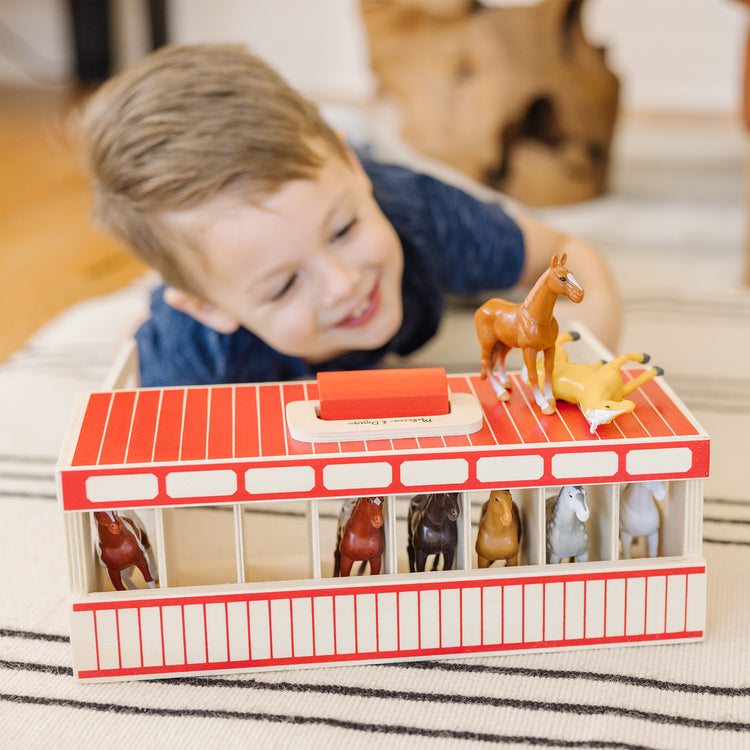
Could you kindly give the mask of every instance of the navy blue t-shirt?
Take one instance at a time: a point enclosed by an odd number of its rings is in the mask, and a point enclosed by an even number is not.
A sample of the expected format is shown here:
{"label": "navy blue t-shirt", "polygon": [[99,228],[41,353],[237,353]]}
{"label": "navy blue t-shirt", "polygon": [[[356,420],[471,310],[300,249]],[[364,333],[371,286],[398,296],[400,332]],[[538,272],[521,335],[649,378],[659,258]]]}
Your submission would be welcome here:
{"label": "navy blue t-shirt", "polygon": [[375,368],[387,353],[406,355],[418,349],[435,335],[444,307],[446,293],[473,295],[492,289],[508,288],[518,281],[524,258],[523,238],[519,227],[498,205],[481,202],[461,190],[405,168],[361,160],[372,182],[375,200],[396,231],[403,247],[404,267],[402,286],[404,313],[402,327],[386,345],[376,350],[354,351],[314,366],[296,357],[280,354],[243,327],[231,334],[221,334],[167,305],[163,298],[164,286],[153,291],[150,317],[136,333],[139,354],[142,386],[162,386],[289,380],[316,376],[317,371]]}

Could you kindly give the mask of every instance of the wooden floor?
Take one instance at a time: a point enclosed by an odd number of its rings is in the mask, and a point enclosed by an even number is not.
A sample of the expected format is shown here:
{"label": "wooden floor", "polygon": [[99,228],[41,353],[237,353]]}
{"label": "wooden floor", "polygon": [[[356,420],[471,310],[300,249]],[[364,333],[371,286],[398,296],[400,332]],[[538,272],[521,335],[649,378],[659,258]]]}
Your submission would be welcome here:
{"label": "wooden floor", "polygon": [[0,88],[0,321],[0,362],[22,346],[32,333],[58,313],[76,301],[116,290],[143,273],[144,267],[128,255],[116,242],[92,229],[88,219],[90,200],[85,178],[80,169],[74,151],[64,136],[64,120],[74,96],[69,92],[54,93]]}

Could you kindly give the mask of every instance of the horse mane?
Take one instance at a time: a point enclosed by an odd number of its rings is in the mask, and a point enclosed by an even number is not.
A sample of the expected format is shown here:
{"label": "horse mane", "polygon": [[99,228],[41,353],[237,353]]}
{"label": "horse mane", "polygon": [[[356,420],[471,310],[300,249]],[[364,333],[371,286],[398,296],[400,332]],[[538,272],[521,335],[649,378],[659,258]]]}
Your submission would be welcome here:
{"label": "horse mane", "polygon": [[552,270],[552,266],[550,266],[538,278],[520,306],[524,308],[529,303],[536,298],[542,287],[542,286],[546,284],[548,277]]}
{"label": "horse mane", "polygon": [[[563,486],[552,503],[552,509],[549,515],[550,521],[552,521],[557,518],[557,517],[560,512],[560,501],[563,495],[563,491],[569,490],[569,486],[565,485],[567,486]],[[578,487],[578,485],[571,485],[574,487]]]}

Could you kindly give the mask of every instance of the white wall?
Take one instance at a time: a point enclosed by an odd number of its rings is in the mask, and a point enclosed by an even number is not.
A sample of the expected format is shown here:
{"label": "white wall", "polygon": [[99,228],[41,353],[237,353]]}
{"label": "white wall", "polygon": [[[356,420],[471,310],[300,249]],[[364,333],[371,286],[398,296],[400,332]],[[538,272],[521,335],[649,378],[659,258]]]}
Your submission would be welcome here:
{"label": "white wall", "polygon": [[[628,110],[731,114],[738,110],[745,39],[750,21],[749,8],[733,0],[587,0],[585,23],[590,40],[608,46],[608,60],[623,82],[623,106]],[[295,85],[310,95],[352,100],[369,96],[374,89],[358,8],[358,0],[171,0],[171,37],[176,42],[229,41],[246,43],[277,67]],[[67,79],[73,66],[64,0],[0,0],[0,81],[20,84]],[[115,25],[120,59],[126,61],[138,55],[143,47],[136,0],[118,0]]]}
{"label": "white wall", "polygon": [[71,44],[72,35],[68,26],[64,0],[0,0],[0,83],[9,83],[13,85],[40,85],[60,83],[69,79],[73,63]]}
{"label": "white wall", "polygon": [[309,94],[347,98],[362,98],[374,93],[374,84],[368,63],[365,34],[359,15],[359,3],[355,0],[216,0],[210,4],[218,12],[206,14],[206,0],[173,0],[171,33],[173,40],[178,42],[231,41],[246,43],[259,55],[277,68],[293,85]]}
{"label": "white wall", "polygon": [[619,74],[623,87],[623,103],[626,108],[642,111],[734,112],[739,106],[744,60],[744,46],[750,24],[750,8],[734,0],[589,0],[586,10],[586,28],[588,37],[607,46],[609,65]]}

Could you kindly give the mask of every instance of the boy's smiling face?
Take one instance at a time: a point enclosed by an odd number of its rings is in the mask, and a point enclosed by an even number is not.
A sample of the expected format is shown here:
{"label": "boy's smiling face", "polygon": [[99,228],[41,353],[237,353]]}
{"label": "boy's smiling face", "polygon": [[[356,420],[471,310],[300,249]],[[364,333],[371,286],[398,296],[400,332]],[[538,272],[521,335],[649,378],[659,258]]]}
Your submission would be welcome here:
{"label": "boy's smiling face", "polygon": [[387,343],[400,327],[403,315],[401,289],[403,254],[399,239],[372,196],[371,183],[353,153],[347,161],[331,153],[312,179],[294,180],[252,205],[235,194],[223,193],[193,209],[169,213],[165,220],[195,240],[203,261],[200,276],[209,304],[178,290],[167,290],[167,302],[222,332],[230,332],[241,324],[278,351],[316,363],[352,350],[375,349]]}

